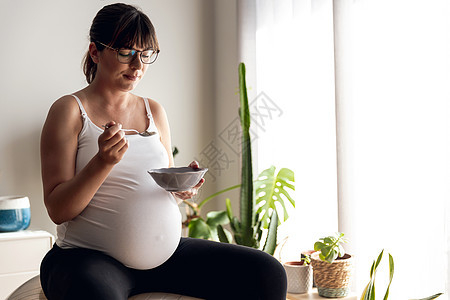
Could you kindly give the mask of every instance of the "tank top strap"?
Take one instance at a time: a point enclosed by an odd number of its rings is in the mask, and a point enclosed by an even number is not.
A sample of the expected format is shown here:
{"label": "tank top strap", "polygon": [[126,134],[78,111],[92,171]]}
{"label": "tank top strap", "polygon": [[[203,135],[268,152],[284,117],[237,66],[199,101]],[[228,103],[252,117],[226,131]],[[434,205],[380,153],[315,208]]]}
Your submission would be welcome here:
{"label": "tank top strap", "polygon": [[143,98],[147,114],[147,116],[150,122],[150,126],[153,122],[153,119],[149,103],[147,98]]}
{"label": "tank top strap", "polygon": [[72,94],[71,96],[73,96],[76,100],[80,109],[81,115],[84,118],[82,119],[86,119],[87,115],[87,114],[80,100],[76,95]]}

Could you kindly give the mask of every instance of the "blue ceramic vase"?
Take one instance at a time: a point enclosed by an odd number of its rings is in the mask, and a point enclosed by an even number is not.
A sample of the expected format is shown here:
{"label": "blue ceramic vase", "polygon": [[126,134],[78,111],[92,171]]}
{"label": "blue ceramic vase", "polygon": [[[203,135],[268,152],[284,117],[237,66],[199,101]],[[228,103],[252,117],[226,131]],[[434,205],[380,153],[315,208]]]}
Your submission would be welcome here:
{"label": "blue ceramic vase", "polygon": [[0,232],[9,232],[23,230],[29,227],[31,217],[30,210],[30,203],[28,197],[20,196],[4,196],[0,198]]}

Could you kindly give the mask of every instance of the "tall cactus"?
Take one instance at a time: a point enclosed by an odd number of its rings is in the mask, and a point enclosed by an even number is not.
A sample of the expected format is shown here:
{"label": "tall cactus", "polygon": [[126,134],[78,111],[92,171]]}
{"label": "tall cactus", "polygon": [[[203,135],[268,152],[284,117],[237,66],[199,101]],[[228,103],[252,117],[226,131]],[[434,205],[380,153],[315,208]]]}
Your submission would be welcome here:
{"label": "tall cactus", "polygon": [[246,71],[244,63],[239,63],[239,79],[240,101],[240,106],[239,113],[242,130],[242,159],[241,180],[240,201],[241,241],[242,245],[254,247],[256,242],[254,236],[254,227],[256,222],[254,206],[255,206],[255,201],[253,184],[252,156],[250,130],[250,116],[245,75]]}
{"label": "tall cactus", "polygon": [[[226,200],[227,212],[231,228],[234,233],[235,240],[237,244],[243,245],[255,248],[259,248],[262,235],[262,221],[257,213],[255,199],[255,193],[253,184],[252,156],[250,130],[250,116],[245,75],[246,71],[244,63],[240,63],[239,68],[239,81],[240,103],[239,113],[242,132],[242,157],[240,200],[240,221],[232,214],[230,199]],[[276,244],[276,235],[278,220],[275,212],[272,216],[276,223],[269,230],[265,245],[263,250],[273,255]],[[219,224],[218,229],[219,239],[223,242],[230,242],[226,237],[223,229]]]}

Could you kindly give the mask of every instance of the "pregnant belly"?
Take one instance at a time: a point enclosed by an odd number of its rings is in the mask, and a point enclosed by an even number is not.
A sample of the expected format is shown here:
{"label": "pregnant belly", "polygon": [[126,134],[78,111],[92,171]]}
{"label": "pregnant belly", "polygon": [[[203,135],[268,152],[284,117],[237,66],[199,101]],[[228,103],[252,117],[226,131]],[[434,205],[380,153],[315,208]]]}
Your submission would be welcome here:
{"label": "pregnant belly", "polygon": [[165,262],[174,252],[178,246],[181,234],[181,215],[177,204],[171,195],[166,194],[165,197],[158,197],[151,200],[147,200],[143,205],[135,205],[128,207],[125,213],[119,215],[116,225],[115,237],[109,241],[115,240],[114,244],[107,247],[109,254],[127,266],[137,269],[148,269],[156,267]]}

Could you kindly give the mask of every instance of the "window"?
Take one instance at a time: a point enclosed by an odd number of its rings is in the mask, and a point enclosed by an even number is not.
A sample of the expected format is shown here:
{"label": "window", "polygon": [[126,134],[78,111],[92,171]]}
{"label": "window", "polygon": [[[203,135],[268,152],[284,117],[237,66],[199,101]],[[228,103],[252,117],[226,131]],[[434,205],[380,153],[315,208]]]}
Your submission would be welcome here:
{"label": "window", "polygon": [[[286,255],[310,249],[317,238],[338,230],[345,232],[350,242],[345,249],[356,256],[356,264],[354,289],[359,295],[368,279],[371,262],[383,248],[392,254],[396,265],[391,294],[392,299],[420,298],[448,289],[449,282],[450,174],[449,45],[449,2],[444,0],[370,0],[348,1],[310,0],[305,1],[266,0],[246,2],[238,8],[253,11],[241,17],[253,17],[255,26],[241,26],[240,30],[254,31],[254,52],[257,94],[264,92],[282,111],[282,115],[263,128],[258,128],[258,165],[260,169],[267,167],[266,163],[293,169],[296,174],[296,210],[283,232],[292,240]],[[252,55],[244,54],[248,40],[241,43],[243,56],[248,59]],[[383,286],[383,270],[378,285]]]}

